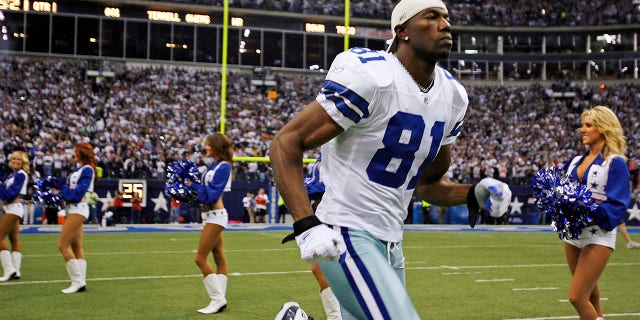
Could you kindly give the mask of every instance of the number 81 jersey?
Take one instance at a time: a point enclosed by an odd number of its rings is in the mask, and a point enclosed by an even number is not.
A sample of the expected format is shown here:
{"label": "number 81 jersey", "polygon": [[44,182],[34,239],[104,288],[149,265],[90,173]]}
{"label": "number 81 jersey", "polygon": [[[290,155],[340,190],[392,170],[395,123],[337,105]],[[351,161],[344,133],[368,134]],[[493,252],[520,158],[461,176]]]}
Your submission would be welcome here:
{"label": "number 81 jersey", "polygon": [[345,131],[321,147],[323,166],[321,175],[327,189],[315,214],[325,223],[368,231],[382,240],[396,242],[402,240],[402,226],[408,206],[420,175],[424,169],[435,157],[441,146],[453,143],[460,132],[468,101],[466,90],[452,75],[442,68],[436,66],[433,86],[428,93],[423,93],[399,60],[391,53],[363,48],[354,48],[337,55],[326,77],[324,85],[316,99],[335,122]]}

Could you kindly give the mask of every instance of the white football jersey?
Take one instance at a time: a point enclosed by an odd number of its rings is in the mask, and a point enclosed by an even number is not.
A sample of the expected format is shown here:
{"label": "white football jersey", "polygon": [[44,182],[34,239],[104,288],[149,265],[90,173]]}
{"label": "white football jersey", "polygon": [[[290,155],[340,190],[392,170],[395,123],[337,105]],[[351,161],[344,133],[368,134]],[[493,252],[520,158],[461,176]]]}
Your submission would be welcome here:
{"label": "white football jersey", "polygon": [[338,55],[331,66],[322,89],[316,99],[328,113],[345,131],[321,147],[323,166],[321,174],[327,190],[316,212],[320,220],[328,224],[364,230],[383,240],[397,242],[402,240],[403,223],[418,179],[423,170],[435,157],[441,146],[453,143],[459,134],[468,103],[468,96],[463,86],[446,70],[436,66],[434,84],[429,93],[423,93],[408,72],[393,54],[364,48],[354,48]]}

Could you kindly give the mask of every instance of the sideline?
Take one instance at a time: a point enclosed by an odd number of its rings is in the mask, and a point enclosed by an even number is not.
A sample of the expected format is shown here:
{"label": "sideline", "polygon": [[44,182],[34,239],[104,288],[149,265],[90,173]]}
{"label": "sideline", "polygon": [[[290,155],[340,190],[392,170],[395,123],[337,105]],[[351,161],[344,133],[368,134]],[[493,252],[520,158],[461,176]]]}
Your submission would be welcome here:
{"label": "sideline", "polygon": [[[403,227],[405,231],[426,232],[533,232],[552,233],[554,232],[549,225],[478,225],[473,229],[466,225],[456,224],[408,224]],[[201,224],[123,224],[114,226],[110,226],[103,228],[95,224],[84,224],[84,233],[115,233],[138,232],[199,232],[203,229]],[[238,223],[236,224],[229,224],[225,232],[260,231],[292,231],[292,224],[248,224]],[[21,225],[21,234],[37,234],[60,233],[62,225]],[[640,227],[632,226],[627,226],[628,232],[632,234],[640,234]]]}

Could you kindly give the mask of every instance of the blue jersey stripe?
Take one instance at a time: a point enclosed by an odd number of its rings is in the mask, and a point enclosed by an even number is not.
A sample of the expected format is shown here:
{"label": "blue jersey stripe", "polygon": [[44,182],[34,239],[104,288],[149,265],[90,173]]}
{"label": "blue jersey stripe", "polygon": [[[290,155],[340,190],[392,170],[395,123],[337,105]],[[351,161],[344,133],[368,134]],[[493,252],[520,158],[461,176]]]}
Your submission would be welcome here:
{"label": "blue jersey stripe", "polygon": [[460,121],[456,123],[453,130],[452,130],[447,138],[452,137],[458,136],[460,133],[462,129],[462,125],[463,121]]}
{"label": "blue jersey stripe", "polygon": [[[376,306],[372,306],[378,308],[384,319],[392,319],[377,288],[369,272],[351,242],[350,236],[348,231],[349,229],[345,227],[341,227],[341,233],[345,242],[348,254],[350,255],[357,267],[359,272],[364,279],[367,287],[371,293],[376,302]],[[343,261],[339,264],[341,265],[353,291],[361,307],[366,314],[368,319],[372,319],[373,318],[367,305],[351,272]],[[344,260],[346,255],[343,254],[340,259]]]}
{"label": "blue jersey stripe", "polygon": [[[369,103],[364,99],[350,89],[330,80],[326,80],[323,88],[320,92],[329,100],[333,102],[341,113],[346,117],[350,119],[355,123],[357,123],[363,118],[369,117],[369,113],[368,109]],[[356,106],[361,111],[362,115],[361,116],[347,105],[347,101]]]}

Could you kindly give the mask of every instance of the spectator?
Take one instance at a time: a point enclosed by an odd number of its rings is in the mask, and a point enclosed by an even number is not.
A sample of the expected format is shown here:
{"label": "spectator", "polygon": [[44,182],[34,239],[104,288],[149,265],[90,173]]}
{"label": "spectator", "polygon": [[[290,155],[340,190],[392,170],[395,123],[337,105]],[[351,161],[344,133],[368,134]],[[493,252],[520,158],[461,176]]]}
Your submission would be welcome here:
{"label": "spectator", "polygon": [[24,203],[24,211],[23,224],[27,225],[34,224],[35,224],[35,219],[34,215],[35,211],[35,205],[34,194],[33,186],[28,186],[27,189],[27,193],[24,197],[23,199]]}
{"label": "spectator", "polygon": [[114,202],[111,201],[107,202],[105,210],[101,212],[98,216],[100,223],[101,228],[106,228],[107,226],[111,226],[115,223],[113,223],[114,210],[113,203]]}
{"label": "spectator", "polygon": [[255,207],[255,215],[256,223],[264,223],[266,222],[267,210],[267,206],[269,202],[269,197],[265,193],[265,192],[264,188],[259,188],[258,193],[255,197],[256,204]]}
{"label": "spectator", "polygon": [[97,212],[97,202],[99,201],[99,197],[97,193],[95,191],[91,190],[90,192],[89,190],[85,196],[85,199],[89,208],[89,217],[86,221],[85,223],[91,223],[96,224],[98,223]]}
{"label": "spectator", "polygon": [[181,211],[181,205],[180,201],[174,198],[171,198],[170,209],[170,223],[173,224],[179,224]]}
{"label": "spectator", "polygon": [[[194,150],[200,143],[200,137],[216,127],[198,120],[199,107],[216,100],[205,93],[205,88],[220,86],[220,73],[213,71],[190,71],[177,68],[127,67],[100,97],[106,103],[96,108],[89,107],[95,93],[87,91],[84,80],[75,78],[73,71],[83,67],[83,61],[34,58],[0,58],[0,82],[7,85],[7,91],[0,91],[3,106],[0,122],[10,124],[27,114],[25,125],[0,128],[0,144],[7,146],[21,144],[17,137],[24,137],[24,142],[32,146],[30,151],[34,156],[34,172],[43,177],[52,175],[54,157],[63,159],[62,166],[67,173],[72,170],[72,143],[88,139],[93,144],[104,178],[124,178],[129,175],[164,177],[164,164],[182,158],[182,152]],[[621,115],[623,127],[628,128],[629,158],[637,161],[640,144],[640,108],[625,102],[637,100],[640,84],[634,83],[609,85],[604,89],[591,85],[562,84],[562,89],[577,92],[573,99],[552,99],[546,92],[552,87],[535,83],[528,86],[467,86],[470,104],[460,144],[452,147],[452,180],[468,184],[480,178],[482,167],[493,166],[488,159],[498,159],[498,174],[502,162],[507,166],[507,181],[517,184],[528,185],[529,173],[553,161],[563,164],[584,148],[572,136],[580,111],[589,106],[604,101],[609,101],[613,110]],[[316,94],[315,85],[323,80],[320,75],[305,75],[277,74],[279,98],[274,100],[265,98],[250,85],[250,76],[236,71],[229,74],[229,82],[234,94],[229,96],[227,108],[228,135],[237,143],[236,156],[264,156],[270,151],[270,140],[262,138],[262,132],[272,136],[293,115],[300,111],[301,105],[292,101],[294,96],[311,101]],[[253,173],[253,179],[271,180],[270,168],[262,162]],[[240,162],[234,169],[237,180],[245,179],[246,163]],[[131,158],[137,168],[133,174],[124,169],[123,161]],[[101,123],[93,133],[72,128],[91,126],[95,123]],[[318,150],[305,151],[305,158],[317,158]],[[18,84],[24,83],[38,96],[37,100]],[[183,103],[187,96],[194,103],[188,109]],[[53,109],[44,107],[41,101],[61,107]],[[66,91],[55,90],[58,83],[64,83]],[[206,112],[219,118],[219,109]],[[477,166],[478,172],[472,180],[473,171]],[[2,92],[19,92],[13,96]],[[255,105],[263,106],[257,113]],[[35,79],[47,79],[51,81],[41,82]],[[165,81],[175,88],[170,90]],[[76,105],[69,101],[81,101]],[[533,136],[540,138],[530,142]]]}
{"label": "spectator", "polygon": [[282,197],[278,197],[278,221],[276,222],[285,223],[286,219],[286,215],[288,210],[283,198]]}
{"label": "spectator", "polygon": [[132,196],[131,202],[131,206],[130,223],[135,224],[140,224],[141,222],[141,217],[142,207],[141,200],[137,193],[135,191]]}
{"label": "spectator", "polygon": [[253,203],[254,202],[253,198],[253,194],[249,192],[248,191],[243,199],[242,199],[244,210],[243,222],[248,223],[254,223],[255,221]]}
{"label": "spectator", "polygon": [[[49,202],[44,204],[44,210],[45,208],[44,216],[45,214],[44,219],[46,220],[46,224],[51,225],[57,225],[58,223],[58,212],[62,210],[63,210],[63,208],[61,204],[57,202]],[[51,192],[54,194],[58,194],[59,190],[52,189]]]}
{"label": "spectator", "polygon": [[122,196],[122,194],[118,191],[116,191],[114,197],[113,203],[114,211],[114,220],[116,224],[119,223],[126,223],[127,219],[123,219],[124,217],[124,202]]}

